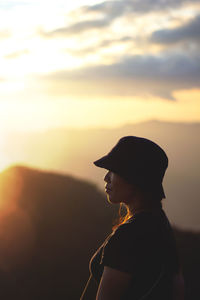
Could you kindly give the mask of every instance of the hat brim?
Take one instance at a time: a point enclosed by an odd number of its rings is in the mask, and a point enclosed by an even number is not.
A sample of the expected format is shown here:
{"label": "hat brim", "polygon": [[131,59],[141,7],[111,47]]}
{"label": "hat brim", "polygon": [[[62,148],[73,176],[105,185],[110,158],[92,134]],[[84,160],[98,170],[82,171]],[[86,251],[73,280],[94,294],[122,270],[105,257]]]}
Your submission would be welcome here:
{"label": "hat brim", "polygon": [[106,155],[101,158],[93,162],[95,166],[106,169],[107,170],[114,172],[120,175],[121,175],[118,169],[117,168],[116,164],[115,164],[109,155]]}
{"label": "hat brim", "polygon": [[93,162],[95,166],[96,165],[98,167],[108,169],[108,171],[111,166],[110,160],[107,155],[105,156],[104,156],[101,158]]}

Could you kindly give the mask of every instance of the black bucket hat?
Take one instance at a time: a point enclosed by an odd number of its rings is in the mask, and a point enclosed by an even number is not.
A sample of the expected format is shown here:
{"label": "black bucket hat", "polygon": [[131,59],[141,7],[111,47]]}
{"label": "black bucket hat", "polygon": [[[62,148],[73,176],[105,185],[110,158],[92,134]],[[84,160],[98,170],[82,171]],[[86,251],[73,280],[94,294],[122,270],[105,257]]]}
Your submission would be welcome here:
{"label": "black bucket hat", "polygon": [[162,198],[166,198],[163,187],[162,183],[165,172],[168,166],[168,158],[166,154],[162,148],[152,141],[148,139],[140,137],[132,136],[126,136],[121,138],[111,151],[106,155],[99,159],[93,163],[97,166],[109,170],[119,175],[123,178],[128,182],[136,185],[142,189],[142,190],[152,192]]}

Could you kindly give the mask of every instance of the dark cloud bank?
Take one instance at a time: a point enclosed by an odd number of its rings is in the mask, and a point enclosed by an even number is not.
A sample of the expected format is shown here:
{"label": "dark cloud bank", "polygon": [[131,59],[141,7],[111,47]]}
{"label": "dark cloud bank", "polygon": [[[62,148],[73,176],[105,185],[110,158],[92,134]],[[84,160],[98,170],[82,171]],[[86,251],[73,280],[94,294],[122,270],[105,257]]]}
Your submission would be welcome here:
{"label": "dark cloud bank", "polygon": [[109,14],[113,18],[120,16],[128,12],[138,13],[142,13],[141,14],[155,11],[159,11],[166,10],[170,8],[174,8],[179,7],[185,4],[199,3],[200,1],[198,0],[142,0],[144,1],[138,0],[120,0],[118,1],[105,1],[95,5],[89,6],[85,6],[84,8],[86,12],[100,12],[105,14]]}
{"label": "dark cloud bank", "polygon": [[200,15],[199,15],[194,18],[182,26],[177,27],[179,28],[169,29],[164,29],[156,31],[151,35],[150,41],[154,43],[165,44],[172,44],[185,41],[189,41],[189,42],[193,41],[200,42]]}
{"label": "dark cloud bank", "polygon": [[[111,94],[114,96],[121,94],[128,95],[154,95],[174,100],[173,91],[184,89],[200,88],[200,56],[194,58],[184,55],[179,55],[174,53],[166,56],[143,56],[137,55],[128,57],[112,65],[99,65],[92,67],[83,68],[75,71],[61,71],[48,75],[48,79],[65,83],[66,81],[66,90],[68,90],[67,82],[88,82],[91,88],[88,92],[90,96],[95,85],[95,92],[99,92],[100,96],[103,93]],[[84,90],[81,91],[84,95]]]}
{"label": "dark cloud bank", "polygon": [[[200,27],[200,15],[198,15],[191,20],[181,26],[172,29],[166,28],[153,32],[146,43],[155,44],[161,44],[165,46],[167,50],[155,55],[125,55],[118,61],[110,65],[98,65],[75,70],[65,70],[56,72],[47,76],[48,80],[53,81],[53,84],[59,84],[59,93],[65,93],[91,96],[130,96],[139,95],[141,96],[154,95],[171,100],[175,100],[173,94],[174,91],[185,89],[200,88],[200,57],[199,53]],[[60,28],[48,33],[43,32],[42,34],[47,37],[68,36],[87,32],[88,30],[101,29],[105,30],[115,19],[120,17],[129,13],[142,14],[150,12],[167,10],[171,8],[180,7],[189,3],[200,3],[199,0],[188,1],[186,0],[147,0],[143,1],[137,0],[133,1],[127,0],[121,1],[107,1],[91,6],[85,6],[81,8],[82,13],[89,14],[95,13],[93,19],[74,23],[71,26]],[[104,47],[108,47],[114,42],[123,42],[130,41],[135,38],[131,36],[122,38],[100,41],[98,45],[83,49],[75,50],[71,50],[71,54],[75,54],[83,55],[88,52],[95,52]],[[189,51],[183,45],[177,49],[175,44],[183,42],[190,46],[191,42],[196,45],[195,50]],[[96,13],[99,13],[101,19],[98,19]],[[77,91],[78,83],[81,88]]]}
{"label": "dark cloud bank", "polygon": [[69,26],[62,27],[52,31],[48,32],[40,31],[40,33],[43,37],[50,38],[58,37],[63,36],[68,36],[82,33],[91,30],[97,29],[101,29],[107,27],[118,18],[128,14],[143,14],[160,11],[164,11],[171,8],[181,7],[183,5],[189,3],[200,3],[200,0],[146,0],[141,1],[141,0],[123,0],[118,1],[107,1],[94,5],[88,6],[84,6],[80,8],[80,13],[85,15],[94,13],[98,13],[102,15],[98,20],[96,14],[93,19],[82,21],[78,21],[78,20]]}

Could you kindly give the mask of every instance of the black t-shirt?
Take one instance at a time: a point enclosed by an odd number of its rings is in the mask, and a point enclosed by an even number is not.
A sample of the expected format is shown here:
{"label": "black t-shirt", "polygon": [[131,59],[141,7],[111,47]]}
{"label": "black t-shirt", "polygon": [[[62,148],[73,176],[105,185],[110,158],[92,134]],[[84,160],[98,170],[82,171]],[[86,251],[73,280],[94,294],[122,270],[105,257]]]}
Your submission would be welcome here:
{"label": "black t-shirt", "polygon": [[133,299],[172,300],[172,279],[174,274],[178,273],[179,265],[175,241],[172,229],[166,216],[162,209],[156,209],[151,211],[146,211],[135,214],[127,223],[121,225],[114,231],[107,238],[91,259],[90,264],[90,270],[93,276],[99,284],[102,275],[104,266],[108,266],[115,269],[132,274],[132,279],[130,287],[124,300]]}

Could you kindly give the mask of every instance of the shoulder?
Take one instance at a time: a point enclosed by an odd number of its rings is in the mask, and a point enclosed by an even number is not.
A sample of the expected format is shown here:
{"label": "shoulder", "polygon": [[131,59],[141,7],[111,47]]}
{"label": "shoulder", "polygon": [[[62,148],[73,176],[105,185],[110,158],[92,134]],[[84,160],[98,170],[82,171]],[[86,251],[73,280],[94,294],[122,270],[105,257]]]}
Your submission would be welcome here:
{"label": "shoulder", "polygon": [[136,252],[138,249],[138,252],[148,247],[148,249],[154,251],[157,247],[157,251],[163,247],[163,241],[166,237],[168,235],[167,231],[169,231],[170,227],[168,220],[166,216],[162,210],[157,212],[142,212],[137,214],[132,218],[128,222],[121,225],[112,233],[106,241],[104,246],[109,250],[111,248],[115,249],[119,249],[119,251],[132,251]]}
{"label": "shoulder", "polygon": [[104,246],[108,247],[112,246],[120,248],[123,246],[123,248],[130,247],[134,244],[134,248],[136,248],[136,244],[143,242],[149,242],[149,240],[155,239],[159,236],[162,225],[161,226],[162,221],[160,217],[156,214],[147,212],[142,212],[137,214],[133,217],[123,224],[118,226],[111,234],[107,239]]}
{"label": "shoulder", "polygon": [[162,209],[154,209],[156,210],[146,211],[137,214],[130,220],[129,224],[133,226],[131,227],[136,229],[134,230],[137,230],[142,233],[157,233],[164,228],[170,228],[170,224],[167,217],[165,213]]}
{"label": "shoulder", "polygon": [[119,226],[109,237],[104,244],[101,263],[112,268],[127,272],[132,273],[137,269],[141,268],[141,264],[146,265],[150,262],[155,260],[155,259],[159,254],[159,250],[158,244],[160,240],[158,237],[157,228],[158,226],[156,225],[158,221],[156,217],[151,214],[147,213],[141,213],[136,215],[126,223]]}
{"label": "shoulder", "polygon": [[166,222],[167,224],[167,218],[163,210],[160,210],[156,211],[146,211],[138,213],[131,218],[125,223],[119,226],[114,232],[117,236],[122,235],[122,236],[128,234],[143,235],[153,233],[157,233],[158,229],[165,225]]}

